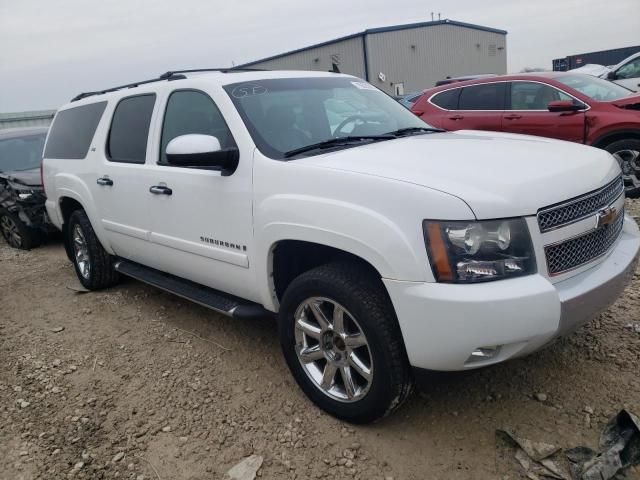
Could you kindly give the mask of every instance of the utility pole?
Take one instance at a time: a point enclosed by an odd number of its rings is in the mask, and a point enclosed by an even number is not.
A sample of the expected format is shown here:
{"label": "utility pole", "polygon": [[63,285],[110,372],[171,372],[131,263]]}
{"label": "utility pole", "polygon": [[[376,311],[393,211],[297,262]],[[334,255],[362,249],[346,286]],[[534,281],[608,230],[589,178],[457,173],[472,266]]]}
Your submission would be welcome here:
{"label": "utility pole", "polygon": [[434,12],[431,12],[431,21],[434,21]]}

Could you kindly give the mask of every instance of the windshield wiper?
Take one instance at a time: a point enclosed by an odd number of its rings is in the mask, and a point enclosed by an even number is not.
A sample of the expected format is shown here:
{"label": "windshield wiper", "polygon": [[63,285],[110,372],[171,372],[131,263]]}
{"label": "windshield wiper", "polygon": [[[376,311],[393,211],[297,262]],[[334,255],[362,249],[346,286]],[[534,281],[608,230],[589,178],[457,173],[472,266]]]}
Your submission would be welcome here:
{"label": "windshield wiper", "polygon": [[289,158],[299,154],[315,150],[330,148],[335,146],[350,145],[360,143],[369,140],[373,141],[390,140],[398,137],[394,135],[388,134],[382,135],[374,135],[352,136],[348,136],[329,139],[285,152],[283,157]]}
{"label": "windshield wiper", "polygon": [[423,133],[436,133],[443,132],[446,130],[430,127],[406,127],[408,128],[403,128],[387,133],[387,135],[393,135],[397,137],[414,134]]}

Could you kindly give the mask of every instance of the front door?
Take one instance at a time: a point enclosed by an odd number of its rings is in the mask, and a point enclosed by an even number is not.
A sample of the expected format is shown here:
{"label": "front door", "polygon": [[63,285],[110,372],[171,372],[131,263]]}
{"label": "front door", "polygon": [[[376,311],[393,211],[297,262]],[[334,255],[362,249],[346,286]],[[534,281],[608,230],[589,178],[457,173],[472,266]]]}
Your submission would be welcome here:
{"label": "front door", "polygon": [[151,226],[149,211],[149,195],[148,191],[149,171],[146,162],[150,126],[156,100],[156,94],[145,94],[122,98],[117,104],[113,113],[106,146],[97,145],[95,154],[100,157],[101,170],[86,180],[91,189],[99,218],[110,245],[118,256],[145,264],[151,264],[154,259],[148,243]]}
{"label": "front door", "polygon": [[252,207],[252,151],[240,149],[239,167],[230,176],[222,176],[220,171],[170,166],[165,159],[166,147],[172,139],[184,134],[202,134],[216,136],[222,148],[237,147],[233,137],[215,102],[208,94],[197,90],[175,90],[168,97],[161,129],[160,145],[156,162],[152,167],[152,182],[146,187],[161,187],[150,199],[152,223],[151,242],[157,257],[157,267],[166,272],[251,300],[253,278],[250,271],[250,256],[253,246]]}
{"label": "front door", "polygon": [[477,130],[500,131],[502,127],[502,117],[504,112],[505,94],[505,82],[500,82],[489,83],[469,86],[462,88],[459,96],[457,109],[448,111],[442,116],[442,128],[449,130],[457,130],[468,129]]}
{"label": "front door", "polygon": [[502,125],[505,132],[533,135],[564,140],[573,142],[584,143],[585,115],[584,110],[571,112],[550,112],[547,105],[553,101],[567,101],[578,102],[574,98],[554,87],[540,82],[520,81],[513,81],[510,86],[510,100],[504,115]]}

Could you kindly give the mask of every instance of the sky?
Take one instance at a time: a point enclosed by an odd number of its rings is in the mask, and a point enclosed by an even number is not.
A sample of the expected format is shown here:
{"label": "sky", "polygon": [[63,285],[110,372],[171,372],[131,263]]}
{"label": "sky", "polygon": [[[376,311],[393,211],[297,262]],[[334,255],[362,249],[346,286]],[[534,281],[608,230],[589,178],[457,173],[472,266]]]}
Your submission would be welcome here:
{"label": "sky", "polygon": [[431,20],[431,11],[445,18],[507,30],[508,71],[517,72],[526,67],[551,67],[551,60],[569,55],[613,48],[640,45],[640,0],[315,0],[173,0],[0,0],[0,112],[47,109],[55,109],[80,92],[94,90],[155,77],[166,71],[184,68],[223,67],[246,62],[370,28]]}

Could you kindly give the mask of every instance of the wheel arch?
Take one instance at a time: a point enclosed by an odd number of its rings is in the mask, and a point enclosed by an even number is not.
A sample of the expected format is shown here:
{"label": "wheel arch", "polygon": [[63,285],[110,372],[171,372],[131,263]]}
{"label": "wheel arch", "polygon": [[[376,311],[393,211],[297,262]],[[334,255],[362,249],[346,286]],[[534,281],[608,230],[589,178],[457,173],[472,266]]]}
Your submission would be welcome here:
{"label": "wheel arch", "polygon": [[640,129],[623,129],[609,132],[599,137],[591,144],[593,147],[600,148],[604,149],[608,145],[617,141],[629,139],[635,139],[640,140]]}

